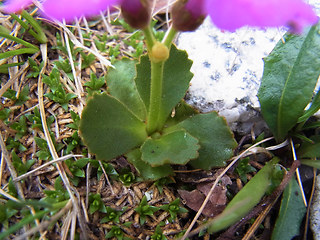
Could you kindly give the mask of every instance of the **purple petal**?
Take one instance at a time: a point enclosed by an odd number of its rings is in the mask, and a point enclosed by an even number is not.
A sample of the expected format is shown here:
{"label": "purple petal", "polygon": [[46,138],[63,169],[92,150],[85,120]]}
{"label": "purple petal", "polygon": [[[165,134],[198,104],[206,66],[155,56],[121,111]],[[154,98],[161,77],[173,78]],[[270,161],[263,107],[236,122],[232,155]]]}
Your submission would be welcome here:
{"label": "purple petal", "polygon": [[204,0],[189,0],[186,4],[186,9],[192,14],[194,18],[197,18],[202,15],[206,15],[205,10],[204,4]]}
{"label": "purple petal", "polygon": [[300,0],[206,0],[206,8],[214,24],[218,27],[224,30],[233,31],[243,26],[271,27],[284,26],[293,26],[295,31],[301,31],[304,25],[315,24],[318,20],[318,19],[311,6]]}
{"label": "purple petal", "polygon": [[87,16],[98,15],[100,11],[106,10],[108,6],[115,5],[121,0],[62,0],[46,0],[43,4],[43,10],[45,15],[52,18],[59,20],[65,19],[67,21],[71,21],[76,17]]}
{"label": "purple petal", "polygon": [[6,1],[5,1],[3,6],[2,8],[5,12],[10,13],[17,12],[27,7],[27,6],[32,4],[32,0],[8,0]]}

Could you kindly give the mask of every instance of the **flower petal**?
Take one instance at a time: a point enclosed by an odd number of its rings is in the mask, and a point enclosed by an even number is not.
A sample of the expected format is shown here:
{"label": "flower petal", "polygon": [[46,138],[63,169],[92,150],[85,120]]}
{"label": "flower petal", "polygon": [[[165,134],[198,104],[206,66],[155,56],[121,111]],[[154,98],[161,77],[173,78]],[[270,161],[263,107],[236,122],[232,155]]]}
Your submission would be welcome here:
{"label": "flower petal", "polygon": [[87,16],[98,15],[100,11],[106,10],[108,6],[115,5],[121,0],[90,0],[92,1],[84,0],[46,0],[43,4],[43,10],[45,15],[52,18],[59,20],[65,19],[67,21],[71,21],[76,17]]}
{"label": "flower petal", "polygon": [[5,1],[3,6],[1,7],[4,11],[5,12],[10,13],[17,12],[27,7],[27,6],[32,4],[32,0],[9,0]]}
{"label": "flower petal", "polygon": [[285,25],[294,26],[296,31],[300,31],[303,26],[309,24],[315,24],[318,19],[311,6],[300,0],[206,0],[206,8],[214,24],[218,27],[224,30],[233,31],[243,26],[272,27],[283,26]]}

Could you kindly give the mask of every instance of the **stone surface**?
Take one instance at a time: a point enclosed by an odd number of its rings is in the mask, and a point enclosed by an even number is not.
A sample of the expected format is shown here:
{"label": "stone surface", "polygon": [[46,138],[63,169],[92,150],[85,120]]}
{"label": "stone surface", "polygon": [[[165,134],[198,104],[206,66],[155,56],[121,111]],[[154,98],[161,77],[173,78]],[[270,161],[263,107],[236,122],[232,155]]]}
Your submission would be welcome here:
{"label": "stone surface", "polygon": [[243,134],[249,132],[253,122],[256,124],[262,123],[259,111],[259,103],[256,95],[259,87],[260,81],[263,71],[263,58],[267,56],[284,33],[284,30],[276,29],[270,29],[264,30],[243,28],[233,33],[227,32],[222,32],[213,26],[210,19],[206,19],[203,25],[194,32],[181,33],[178,38],[177,43],[178,47],[187,51],[190,57],[194,62],[191,70],[194,74],[187,97],[187,102],[204,112],[215,110],[221,115],[225,117],[233,131],[237,131]]}

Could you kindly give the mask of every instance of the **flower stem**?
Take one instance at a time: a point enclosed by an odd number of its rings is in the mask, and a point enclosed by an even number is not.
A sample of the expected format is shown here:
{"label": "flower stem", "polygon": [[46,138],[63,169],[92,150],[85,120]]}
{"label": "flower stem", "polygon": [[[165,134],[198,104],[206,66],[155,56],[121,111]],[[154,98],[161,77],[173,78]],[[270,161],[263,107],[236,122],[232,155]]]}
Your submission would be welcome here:
{"label": "flower stem", "polygon": [[152,30],[151,25],[150,24],[147,28],[143,29],[144,34],[146,39],[146,43],[148,52],[150,53],[153,46],[156,41]]}
{"label": "flower stem", "polygon": [[150,95],[150,99],[148,115],[147,124],[147,131],[150,135],[156,131],[158,130],[159,118],[161,107],[162,97],[162,93],[163,71],[164,63],[163,61],[156,63],[152,61],[151,62],[151,78]]}
{"label": "flower stem", "polygon": [[171,25],[162,41],[162,43],[170,49],[170,47],[178,31],[171,26],[173,25]]}

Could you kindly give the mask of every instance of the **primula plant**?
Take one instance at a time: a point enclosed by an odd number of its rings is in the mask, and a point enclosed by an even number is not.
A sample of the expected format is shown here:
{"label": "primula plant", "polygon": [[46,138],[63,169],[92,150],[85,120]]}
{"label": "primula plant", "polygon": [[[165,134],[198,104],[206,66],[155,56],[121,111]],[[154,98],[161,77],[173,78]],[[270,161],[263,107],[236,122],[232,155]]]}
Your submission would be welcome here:
{"label": "primula plant", "polygon": [[[193,75],[190,71],[192,61],[188,59],[186,52],[177,49],[172,43],[177,32],[195,30],[202,22],[207,12],[218,27],[231,31],[244,25],[268,27],[288,24],[293,31],[301,31],[303,25],[307,23],[314,23],[317,19],[309,6],[300,1],[262,1],[258,2],[254,1],[179,1],[172,7],[172,25],[161,42],[156,40],[150,24],[151,14],[150,2],[145,0],[121,1],[96,1],[88,6],[84,0],[76,3],[77,7],[71,7],[73,1],[64,2],[46,0],[42,4],[44,16],[59,20],[63,19],[70,20],[76,16],[91,15],[112,5],[119,4],[124,18],[129,25],[142,30],[145,36],[147,49],[147,55],[141,57],[138,62],[134,60],[124,59],[114,63],[114,68],[109,70],[107,77],[107,91],[101,94],[95,94],[89,99],[83,112],[79,131],[90,152],[96,154],[97,158],[103,160],[110,160],[125,154],[127,158],[135,166],[142,177],[146,179],[157,179],[174,174],[171,165],[175,164],[184,165],[188,163],[195,168],[209,169],[213,167],[224,166],[226,160],[231,157],[236,144],[223,118],[219,117],[215,112],[204,114],[199,113],[183,101]],[[13,11],[22,6],[15,1],[8,1],[4,8],[7,11]],[[289,6],[290,10],[284,15],[276,12],[283,6]],[[270,15],[265,13],[264,9],[270,10]],[[23,1],[26,5],[31,1]],[[268,17],[275,14],[276,18]],[[237,21],[230,20],[238,17]]]}
{"label": "primula plant", "polygon": [[[176,0],[171,9],[171,25],[163,37],[152,29],[152,1],[144,0],[98,0],[89,2],[84,0],[45,0],[38,4],[43,17],[56,21],[71,21],[78,17],[96,15],[107,9],[120,8],[124,21],[132,28],[141,30],[145,43],[145,54],[136,59],[123,58],[119,60],[112,59],[112,66],[108,70],[105,79],[91,75],[91,81],[84,85],[88,90],[87,100],[80,119],[73,111],[71,115],[74,121],[72,128],[78,131],[69,139],[73,145],[68,148],[67,152],[71,151],[83,142],[96,157],[96,163],[101,160],[106,161],[97,166],[104,166],[107,162],[124,155],[144,180],[157,180],[174,175],[175,165],[188,165],[195,169],[209,170],[215,167],[223,167],[228,159],[232,157],[236,142],[224,119],[215,112],[200,113],[185,102],[184,98],[193,75],[190,71],[192,63],[186,52],[178,49],[173,42],[178,32],[196,30],[208,14],[217,27],[225,31],[234,31],[242,26],[263,27],[287,26],[290,32],[284,37],[285,44],[279,42],[275,49],[265,61],[265,69],[259,94],[262,112],[276,140],[281,142],[288,136],[301,135],[301,130],[307,127],[306,122],[320,107],[319,93],[315,96],[310,108],[303,110],[311,100],[320,71],[319,50],[320,43],[318,19],[310,6],[299,0]],[[284,175],[277,164],[280,159],[274,158],[259,171],[231,201],[224,212],[207,225],[209,233],[213,233],[226,228],[245,216],[261,199],[267,193],[272,192]],[[57,61],[49,76],[44,76],[43,80],[51,89],[45,96],[60,105],[67,112],[69,102],[78,95],[66,92],[60,81],[60,70],[73,78],[70,59]],[[171,216],[170,220],[174,221],[179,213],[186,212],[179,205],[178,199],[160,208],[149,205],[145,196],[134,210],[139,214],[140,225],[144,225],[148,217],[160,209],[168,212]],[[102,212],[108,215],[102,222],[119,222],[120,213],[105,207],[100,194],[90,195],[89,214]],[[33,0],[8,0],[0,9],[11,14],[31,5]],[[1,36],[26,46],[22,52],[10,52],[11,55],[39,52],[38,47],[13,37],[5,31]],[[311,145],[303,144],[300,152],[301,156],[307,158],[320,157],[319,153]],[[245,161],[236,168],[241,178],[246,182],[246,174],[256,170]],[[37,154],[48,160],[50,156],[45,140],[35,138],[40,150]],[[105,238],[124,239],[124,234],[120,226],[113,226]],[[41,44],[48,40],[37,32],[38,26],[24,11],[24,16],[35,30],[33,35]],[[73,161],[65,162],[74,177],[84,177],[83,165],[72,167]],[[118,177],[128,186],[135,181],[135,174],[126,172]],[[95,56],[82,53],[82,67],[90,67],[94,62]],[[30,64],[33,69],[32,76],[40,76],[41,67],[30,59]],[[56,196],[56,191],[47,191],[48,197]],[[319,137],[313,136],[311,142],[320,143]],[[157,229],[158,239],[165,239],[159,229]],[[15,130],[23,137],[24,127]],[[144,52],[140,43],[137,47],[137,53]],[[66,201],[67,192],[63,192],[61,201]],[[98,49],[105,49],[105,44],[97,45]],[[64,46],[57,46],[62,51],[68,52]],[[106,83],[106,89],[103,93],[100,88]],[[285,198],[292,198],[288,189]],[[27,171],[32,162],[22,171]],[[295,182],[288,185],[295,188]],[[115,47],[116,56],[120,53]],[[308,159],[305,164],[312,165]],[[308,24],[314,27],[305,28]]]}

